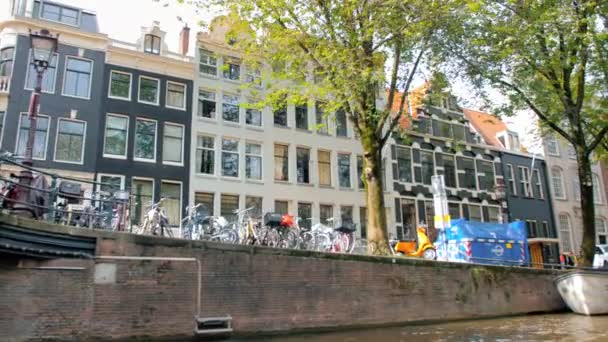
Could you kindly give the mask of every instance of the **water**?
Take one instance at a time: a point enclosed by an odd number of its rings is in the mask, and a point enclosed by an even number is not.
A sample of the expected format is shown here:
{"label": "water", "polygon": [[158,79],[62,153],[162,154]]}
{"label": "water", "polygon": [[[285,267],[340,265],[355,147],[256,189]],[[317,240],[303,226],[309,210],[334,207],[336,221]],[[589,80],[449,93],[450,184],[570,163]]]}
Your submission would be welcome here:
{"label": "water", "polygon": [[317,334],[307,334],[243,340],[235,339],[229,340],[235,342],[267,341],[272,342],[382,342],[413,341],[457,341],[482,342],[496,341],[500,342],[527,341],[608,341],[608,316],[587,317],[568,313],[569,314],[535,315],[483,320],[454,322],[450,323],[427,325],[412,325],[399,327]]}

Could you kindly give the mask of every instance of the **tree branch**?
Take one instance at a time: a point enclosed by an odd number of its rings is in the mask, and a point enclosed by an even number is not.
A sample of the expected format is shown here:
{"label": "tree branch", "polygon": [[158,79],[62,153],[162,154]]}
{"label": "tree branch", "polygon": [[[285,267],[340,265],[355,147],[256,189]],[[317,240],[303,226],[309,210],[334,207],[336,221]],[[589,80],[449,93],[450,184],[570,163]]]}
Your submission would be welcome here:
{"label": "tree branch", "polygon": [[608,133],[608,125],[605,125],[595,136],[595,138],[588,147],[585,152],[586,154],[590,154],[603,140],[607,135]]}
{"label": "tree branch", "polygon": [[386,110],[389,111],[391,110],[395,95],[396,87],[398,76],[398,71],[400,63],[401,53],[401,48],[402,40],[398,39],[395,43],[394,54],[394,61],[393,63],[389,88],[388,101],[386,106]]}

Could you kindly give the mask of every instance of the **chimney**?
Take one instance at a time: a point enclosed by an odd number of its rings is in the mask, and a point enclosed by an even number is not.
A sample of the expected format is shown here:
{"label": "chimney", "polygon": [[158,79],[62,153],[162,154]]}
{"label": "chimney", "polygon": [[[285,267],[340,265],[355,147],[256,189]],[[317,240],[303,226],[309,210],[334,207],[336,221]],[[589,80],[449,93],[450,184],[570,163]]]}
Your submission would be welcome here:
{"label": "chimney", "polygon": [[182,29],[180,33],[179,46],[179,53],[184,56],[188,55],[189,45],[189,37],[190,29],[186,24]]}

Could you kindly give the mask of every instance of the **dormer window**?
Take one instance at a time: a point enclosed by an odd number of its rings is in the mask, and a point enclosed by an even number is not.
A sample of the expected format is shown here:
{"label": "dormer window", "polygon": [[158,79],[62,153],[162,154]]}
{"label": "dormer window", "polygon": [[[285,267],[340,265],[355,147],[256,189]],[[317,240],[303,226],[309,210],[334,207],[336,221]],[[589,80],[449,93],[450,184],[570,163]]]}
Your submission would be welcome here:
{"label": "dormer window", "polygon": [[498,133],[497,133],[496,137],[497,139],[503,147],[509,150],[514,151],[519,151],[520,149],[520,144],[518,134],[514,132],[510,131],[503,131]]}
{"label": "dormer window", "polygon": [[42,2],[40,13],[40,17],[47,20],[52,21],[59,22],[65,24],[74,26],[78,26],[79,20],[79,11],[75,9],[65,7],[59,5]]}
{"label": "dormer window", "polygon": [[158,36],[150,34],[146,34],[144,40],[144,52],[159,55],[160,53],[160,44],[161,40]]}

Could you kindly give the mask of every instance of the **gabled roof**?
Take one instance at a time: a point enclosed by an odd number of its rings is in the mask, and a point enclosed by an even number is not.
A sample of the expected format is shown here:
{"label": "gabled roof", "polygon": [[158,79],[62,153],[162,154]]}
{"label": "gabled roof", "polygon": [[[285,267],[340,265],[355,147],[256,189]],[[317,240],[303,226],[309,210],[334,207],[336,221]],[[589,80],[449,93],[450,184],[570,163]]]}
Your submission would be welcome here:
{"label": "gabled roof", "polygon": [[505,131],[508,129],[505,123],[497,117],[491,114],[471,109],[465,108],[463,110],[465,116],[478,133],[481,135],[486,143],[495,147],[504,148],[504,147],[496,137],[497,133]]}

